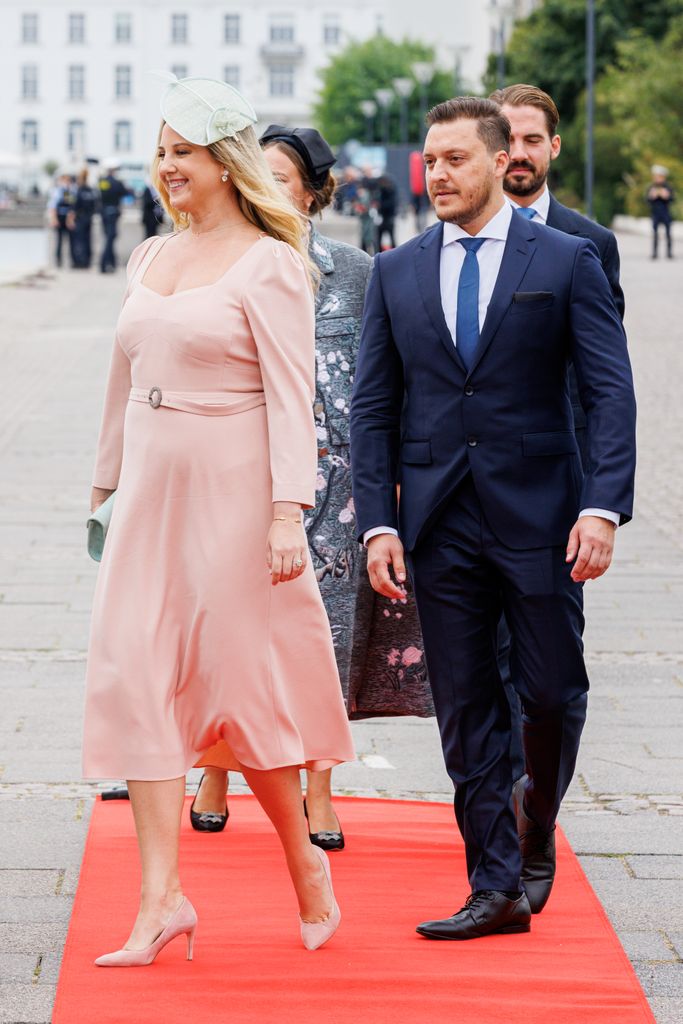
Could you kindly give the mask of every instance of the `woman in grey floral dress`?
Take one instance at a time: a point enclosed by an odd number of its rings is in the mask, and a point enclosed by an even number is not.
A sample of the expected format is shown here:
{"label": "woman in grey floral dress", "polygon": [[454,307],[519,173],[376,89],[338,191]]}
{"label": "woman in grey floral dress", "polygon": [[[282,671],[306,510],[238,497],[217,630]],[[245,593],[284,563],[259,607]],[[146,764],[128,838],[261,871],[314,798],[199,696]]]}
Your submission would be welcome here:
{"label": "woman in grey floral dress", "polygon": [[[318,496],[315,509],[306,513],[306,529],[313,562],[331,626],[341,683],[350,719],[403,715],[432,716],[434,712],[425,666],[421,632],[411,592],[403,602],[390,601],[374,593],[367,578],[365,550],[357,544],[349,456],[349,408],[366,289],[373,262],[362,250],[319,234],[311,221],[310,254],[322,274],[316,300],[316,356],[317,362],[315,412],[319,449]],[[299,210],[310,218],[331,203],[335,188],[332,151],[317,131],[271,125],[260,138],[272,170]],[[307,773],[306,805],[312,842],[326,849],[342,849],[345,841],[332,803],[331,770]],[[228,819],[225,803],[226,773],[220,768],[207,768],[191,811],[192,824],[198,831],[221,831]]]}

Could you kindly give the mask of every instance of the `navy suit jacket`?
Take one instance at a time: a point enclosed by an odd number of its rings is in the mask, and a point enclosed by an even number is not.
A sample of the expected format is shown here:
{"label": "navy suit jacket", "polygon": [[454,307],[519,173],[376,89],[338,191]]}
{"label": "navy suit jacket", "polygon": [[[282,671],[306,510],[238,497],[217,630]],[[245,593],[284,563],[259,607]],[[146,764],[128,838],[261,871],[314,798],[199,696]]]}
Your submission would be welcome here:
{"label": "navy suit jacket", "polygon": [[[620,282],[620,260],[616,238],[612,231],[558,202],[551,194],[547,221],[547,225],[561,231],[591,240],[597,248],[601,264],[611,288],[616,307],[623,321],[625,310],[625,301]],[[586,426],[586,416],[580,402],[576,378],[572,368],[570,372],[570,393],[576,429],[583,430]],[[581,445],[585,443],[582,438]]]}
{"label": "navy suit jacket", "polygon": [[[358,535],[375,526],[396,526],[407,549],[411,549],[469,470],[485,514],[497,538],[510,548],[527,549],[564,544],[581,508],[596,507],[618,511],[622,523],[631,518],[635,461],[635,400],[623,326],[592,242],[528,221],[515,213],[512,218],[500,270],[470,370],[466,370],[445,323],[440,296],[440,263],[443,229],[440,223],[397,249],[377,255],[366,300],[351,410],[351,460]],[[589,419],[591,472],[584,478],[576,445],[567,379],[570,360],[575,365],[582,403]],[[399,510],[395,485],[401,485]]]}

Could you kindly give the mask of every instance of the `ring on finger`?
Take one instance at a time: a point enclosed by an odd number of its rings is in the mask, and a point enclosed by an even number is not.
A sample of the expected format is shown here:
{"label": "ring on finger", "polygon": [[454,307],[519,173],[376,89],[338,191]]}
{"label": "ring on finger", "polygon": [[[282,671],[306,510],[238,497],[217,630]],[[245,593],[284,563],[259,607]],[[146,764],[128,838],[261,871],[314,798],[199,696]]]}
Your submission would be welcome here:
{"label": "ring on finger", "polygon": [[298,558],[293,561],[293,567],[297,569],[301,569],[303,565],[303,560],[300,558]]}

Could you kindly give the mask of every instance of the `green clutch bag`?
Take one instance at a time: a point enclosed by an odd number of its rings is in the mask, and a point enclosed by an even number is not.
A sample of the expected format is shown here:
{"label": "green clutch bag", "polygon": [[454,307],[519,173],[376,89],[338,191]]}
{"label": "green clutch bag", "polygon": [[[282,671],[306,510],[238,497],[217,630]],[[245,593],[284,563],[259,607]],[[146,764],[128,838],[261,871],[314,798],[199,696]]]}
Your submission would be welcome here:
{"label": "green clutch bag", "polygon": [[102,555],[114,505],[115,493],[114,491],[87,520],[87,550],[91,558],[97,562],[101,561]]}

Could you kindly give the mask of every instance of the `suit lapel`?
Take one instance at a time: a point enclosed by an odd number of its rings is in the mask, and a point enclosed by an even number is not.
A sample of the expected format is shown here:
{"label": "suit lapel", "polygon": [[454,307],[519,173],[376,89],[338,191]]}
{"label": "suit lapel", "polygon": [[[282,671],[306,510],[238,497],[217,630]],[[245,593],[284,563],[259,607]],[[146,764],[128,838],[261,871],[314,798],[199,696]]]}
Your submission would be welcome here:
{"label": "suit lapel", "polygon": [[546,225],[562,232],[575,235],[579,233],[571,217],[566,216],[566,208],[555,199],[551,193]]}
{"label": "suit lapel", "polygon": [[440,265],[443,235],[443,223],[426,232],[415,252],[415,271],[418,284],[428,316],[448,354],[462,372],[467,371],[457,351],[444,317],[440,289]]}
{"label": "suit lapel", "polygon": [[513,294],[517,289],[535,252],[535,233],[531,223],[519,215],[513,214],[498,276],[488,308],[478,344],[470,370],[471,375],[490,345],[511,302]]}

